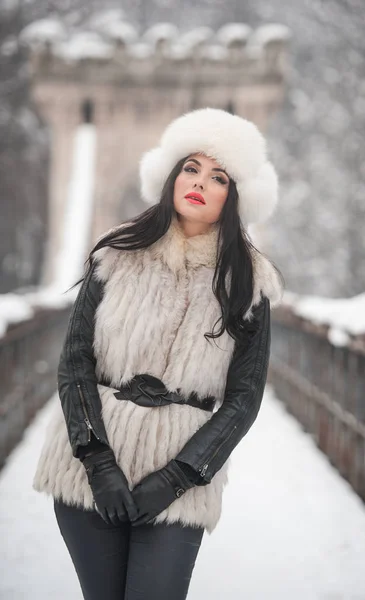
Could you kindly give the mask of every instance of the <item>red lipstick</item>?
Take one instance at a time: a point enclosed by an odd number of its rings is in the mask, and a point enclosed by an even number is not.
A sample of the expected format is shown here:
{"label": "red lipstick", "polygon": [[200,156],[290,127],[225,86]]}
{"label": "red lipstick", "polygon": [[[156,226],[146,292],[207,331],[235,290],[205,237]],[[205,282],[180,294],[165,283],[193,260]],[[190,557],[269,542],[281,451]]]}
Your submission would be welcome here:
{"label": "red lipstick", "polygon": [[187,199],[191,202],[197,204],[205,204],[205,202],[204,197],[200,194],[196,192],[192,192],[185,195],[186,200]]}

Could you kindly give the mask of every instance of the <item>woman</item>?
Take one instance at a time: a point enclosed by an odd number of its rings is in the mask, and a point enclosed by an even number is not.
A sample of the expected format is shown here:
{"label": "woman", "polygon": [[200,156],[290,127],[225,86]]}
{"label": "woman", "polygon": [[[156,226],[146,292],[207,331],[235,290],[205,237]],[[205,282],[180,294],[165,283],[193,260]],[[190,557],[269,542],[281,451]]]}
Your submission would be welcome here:
{"label": "woman", "polygon": [[171,123],[162,136],[160,146],[144,155],[141,165],[141,183],[143,199],[154,205],[128,223],[122,224],[103,236],[92,250],[86,274],[74,306],[59,365],[58,384],[60,403],[48,430],[34,482],[35,489],[53,495],[57,520],[80,581],[85,599],[180,600],[186,598],[197,555],[205,529],[210,535],[219,521],[230,454],[254,422],[259,410],[266,380],[270,345],[270,307],[279,304],[283,287],[279,271],[251,244],[246,229],[248,223],[268,218],[277,202],[277,177],[266,157],[266,143],[254,124],[221,110],[207,108],[186,114]]}

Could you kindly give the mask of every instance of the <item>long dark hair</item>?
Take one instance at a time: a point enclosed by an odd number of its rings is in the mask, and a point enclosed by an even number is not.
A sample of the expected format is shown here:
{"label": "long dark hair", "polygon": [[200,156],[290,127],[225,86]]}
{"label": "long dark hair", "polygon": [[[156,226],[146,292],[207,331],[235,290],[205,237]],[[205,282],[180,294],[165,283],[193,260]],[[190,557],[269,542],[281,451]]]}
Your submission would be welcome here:
{"label": "long dark hair", "polygon": [[[240,221],[238,211],[238,195],[235,183],[230,179],[227,198],[222,210],[218,221],[219,225],[216,266],[212,284],[212,289],[221,307],[221,316],[214,325],[212,333],[204,333],[206,338],[218,338],[226,331],[236,340],[241,341],[247,332],[243,316],[252,303],[253,293],[253,273],[252,250],[258,252]],[[133,218],[128,220],[128,224],[107,234],[98,241],[91,251],[87,260],[88,268],[92,266],[94,252],[104,247],[109,247],[126,250],[134,250],[147,248],[161,238],[168,230],[175,211],[173,201],[175,180],[180,173],[187,156],[176,164],[166,181],[162,191],[160,202]],[[228,293],[226,288],[227,276],[230,276],[230,288]],[[220,329],[214,333],[214,328],[221,321]],[[281,273],[272,262],[279,276],[283,280]]]}

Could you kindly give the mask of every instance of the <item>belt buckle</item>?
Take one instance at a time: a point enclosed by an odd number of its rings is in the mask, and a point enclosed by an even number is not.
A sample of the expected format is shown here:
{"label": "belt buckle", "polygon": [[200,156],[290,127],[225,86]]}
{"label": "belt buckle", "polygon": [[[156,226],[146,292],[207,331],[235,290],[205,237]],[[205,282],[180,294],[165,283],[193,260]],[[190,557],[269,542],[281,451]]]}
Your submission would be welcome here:
{"label": "belt buckle", "polygon": [[[168,394],[168,390],[160,380],[148,374],[145,374],[137,376],[141,379],[141,382],[137,384],[137,388],[141,393],[149,398],[153,402],[155,398],[160,398],[161,396],[164,400]],[[153,384],[160,384],[160,390],[156,389],[156,391],[153,390]],[[144,386],[149,386],[147,391]],[[147,381],[146,378],[150,378],[150,382]],[[161,392],[161,382],[163,387]]]}

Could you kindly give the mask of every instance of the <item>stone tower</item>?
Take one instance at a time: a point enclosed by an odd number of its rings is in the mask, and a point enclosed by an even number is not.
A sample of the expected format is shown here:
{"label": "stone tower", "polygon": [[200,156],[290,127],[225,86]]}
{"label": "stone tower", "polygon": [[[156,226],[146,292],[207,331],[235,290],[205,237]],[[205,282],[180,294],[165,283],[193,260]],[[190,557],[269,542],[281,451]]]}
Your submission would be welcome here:
{"label": "stone tower", "polygon": [[228,24],[215,33],[205,26],[182,34],[171,24],[155,25],[139,37],[131,25],[117,21],[101,30],[80,32],[72,35],[58,22],[35,23],[28,27],[25,36],[31,48],[30,57],[32,80],[32,96],[41,114],[51,128],[52,150],[50,179],[49,248],[44,281],[50,280],[55,258],[62,242],[61,231],[65,216],[65,200],[71,176],[72,148],[76,129],[83,123],[93,124],[96,134],[92,217],[89,243],[108,228],[142,211],[147,207],[138,197],[138,164],[142,153],[155,145],[164,127],[184,111],[207,106],[225,109],[252,120],[264,132],[269,118],[282,102],[286,67],[288,29],[279,25],[266,25],[254,30],[244,24]]}

